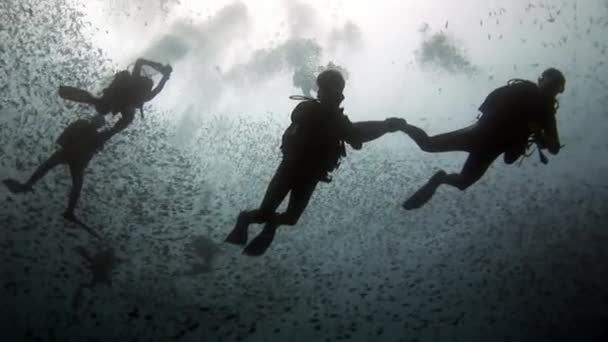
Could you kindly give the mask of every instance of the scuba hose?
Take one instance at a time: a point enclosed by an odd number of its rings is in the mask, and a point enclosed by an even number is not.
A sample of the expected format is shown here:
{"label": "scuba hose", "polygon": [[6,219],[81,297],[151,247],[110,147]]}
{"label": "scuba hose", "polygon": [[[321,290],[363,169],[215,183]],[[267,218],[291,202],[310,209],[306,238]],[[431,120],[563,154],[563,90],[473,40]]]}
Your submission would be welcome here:
{"label": "scuba hose", "polygon": [[548,159],[539,146],[539,141],[538,143],[537,139],[533,136],[529,138],[529,139],[526,146],[526,152],[523,153],[520,160],[517,166],[521,166],[523,163],[524,159],[531,157],[533,154],[535,149],[538,151],[540,162],[546,165],[548,163]]}
{"label": "scuba hose", "polygon": [[526,150],[523,154],[521,159],[518,165],[519,167],[522,164],[524,159],[532,156],[534,152],[534,150],[537,150],[539,155],[540,162],[546,165],[548,163],[548,159],[539,146],[539,143],[535,136],[530,137],[527,143]]}
{"label": "scuba hose", "polygon": [[[548,165],[548,159],[546,155],[542,152],[542,148],[540,146],[540,142],[534,133],[529,139],[527,143],[526,150],[526,151],[530,150],[530,152],[524,152],[518,166],[521,166],[522,163],[525,158],[531,157],[534,152],[535,148],[538,152],[539,158],[542,164],[546,165],[547,163]],[[566,145],[560,145],[560,148],[562,148]]]}
{"label": "scuba hose", "polygon": [[292,95],[288,98],[292,100],[305,101],[317,101],[317,100],[311,97],[309,97],[302,95]]}

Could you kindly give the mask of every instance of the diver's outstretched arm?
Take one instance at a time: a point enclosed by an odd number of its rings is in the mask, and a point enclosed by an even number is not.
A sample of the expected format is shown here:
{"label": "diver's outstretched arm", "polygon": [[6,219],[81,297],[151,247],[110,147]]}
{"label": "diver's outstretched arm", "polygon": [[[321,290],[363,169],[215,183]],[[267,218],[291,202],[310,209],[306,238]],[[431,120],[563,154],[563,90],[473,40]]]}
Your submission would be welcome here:
{"label": "diver's outstretched arm", "polygon": [[165,84],[168,80],[171,72],[172,71],[171,66],[167,65],[162,72],[163,72],[163,76],[162,78],[153,90],[146,96],[145,100],[146,102],[151,100],[161,92]]}
{"label": "diver's outstretched arm", "polygon": [[162,78],[156,86],[144,99],[146,102],[151,100],[157,95],[161,92],[166,82],[167,82],[172,71],[171,65],[162,65],[161,63],[150,61],[142,58],[138,58],[133,69],[133,75],[141,75],[141,69],[144,65],[148,65],[163,74]]}
{"label": "diver's outstretched arm", "polygon": [[353,123],[353,127],[351,137],[347,142],[355,147],[358,147],[354,145],[349,141],[358,142],[360,146],[362,144],[379,138],[385,134],[405,129],[407,124],[405,120],[401,118],[388,118],[382,121],[366,121]]}
{"label": "diver's outstretched arm", "polygon": [[141,70],[144,65],[147,65],[162,73],[165,68],[165,66],[160,63],[141,58],[138,58],[135,63],[132,73],[135,75],[141,75]]}

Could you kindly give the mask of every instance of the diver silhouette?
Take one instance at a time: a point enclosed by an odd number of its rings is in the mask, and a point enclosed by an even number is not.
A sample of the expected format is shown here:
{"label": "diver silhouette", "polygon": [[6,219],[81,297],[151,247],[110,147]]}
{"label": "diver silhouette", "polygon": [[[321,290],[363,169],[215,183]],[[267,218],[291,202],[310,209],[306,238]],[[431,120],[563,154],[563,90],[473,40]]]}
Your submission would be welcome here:
{"label": "diver silhouette", "polygon": [[56,141],[60,148],[56,151],[36,169],[26,183],[21,183],[13,179],[5,179],[3,182],[12,193],[24,193],[33,191],[33,185],[43,177],[52,169],[61,164],[68,164],[72,181],[72,187],[69,197],[68,206],[66,210],[63,214],[64,218],[76,222],[77,220],[74,214],[74,210],[79,199],[84,179],[84,172],[94,154],[101,150],[108,136],[97,130],[103,127],[105,122],[101,116],[95,116],[90,120],[80,119],[73,122],[65,129]]}
{"label": "diver silhouette", "polygon": [[[169,65],[163,65],[159,63],[140,58],[136,60],[132,72],[124,70],[117,73],[109,86],[104,89],[102,97],[96,97],[85,90],[69,86],[59,86],[59,96],[68,100],[89,104],[94,106],[99,115],[103,116],[109,113],[116,114],[120,113],[121,117],[111,129],[104,134],[111,136],[125,129],[133,121],[136,109],[139,109],[143,119],[143,104],[151,100],[160,93],[170,76],[173,68]],[[149,66],[161,73],[163,76],[155,88],[152,79],[142,74],[143,66]]]}
{"label": "diver silhouette", "polygon": [[[276,230],[280,225],[295,225],[305,209],[318,183],[331,181],[329,174],[339,166],[340,159],[346,155],[345,142],[355,149],[361,149],[363,143],[376,139],[389,132],[395,132],[404,128],[406,124],[405,119],[391,118],[381,121],[369,121],[352,123],[344,113],[340,105],[344,98],[343,93],[345,81],[342,75],[337,70],[326,70],[319,74],[316,81],[318,86],[317,99],[302,97],[291,97],[305,100],[297,105],[291,115],[292,122],[283,134],[281,148],[283,157],[269,185],[259,208],[239,213],[235,227],[227,237],[226,242],[238,245],[246,245],[248,238],[248,226],[253,223],[265,223],[263,230],[244,248],[243,253],[252,256],[258,256],[264,254],[274,238]],[[277,208],[289,193],[288,209],[282,213],[276,213]]]}
{"label": "diver silhouette", "polygon": [[510,80],[507,85],[496,89],[490,93],[479,108],[481,113],[477,122],[472,125],[462,129],[430,137],[420,128],[408,124],[403,131],[410,136],[423,151],[432,152],[462,151],[470,153],[460,173],[447,174],[443,169],[435,173],[422,188],[403,203],[403,208],[409,210],[419,208],[430,200],[438,187],[442,184],[448,184],[463,191],[478,181],[498,156],[504,153],[504,163],[511,164],[523,156],[527,156],[526,151],[532,144],[536,144],[543,163],[548,162],[541,150],[546,149],[553,155],[557,154],[561,149],[555,116],[559,105],[556,96],[564,91],[566,80],[562,72],[554,68],[549,68],[544,71],[536,84],[530,81],[518,79]]}

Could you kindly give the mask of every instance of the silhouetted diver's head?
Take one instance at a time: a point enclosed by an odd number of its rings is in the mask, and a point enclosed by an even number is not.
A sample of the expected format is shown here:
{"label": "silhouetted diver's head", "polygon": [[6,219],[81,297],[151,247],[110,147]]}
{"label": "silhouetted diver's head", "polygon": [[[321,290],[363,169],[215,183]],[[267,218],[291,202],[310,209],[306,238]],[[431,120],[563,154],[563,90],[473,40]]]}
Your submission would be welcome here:
{"label": "silhouetted diver's head", "polygon": [[339,71],[331,69],[321,72],[317,77],[317,84],[318,88],[317,97],[321,103],[328,106],[337,108],[344,99],[343,91],[345,87],[345,79]]}
{"label": "silhouetted diver's head", "polygon": [[566,81],[565,77],[562,72],[555,68],[548,68],[543,72],[541,76],[538,80],[538,85],[541,90],[548,95],[554,97],[561,93],[565,90],[565,85]]}

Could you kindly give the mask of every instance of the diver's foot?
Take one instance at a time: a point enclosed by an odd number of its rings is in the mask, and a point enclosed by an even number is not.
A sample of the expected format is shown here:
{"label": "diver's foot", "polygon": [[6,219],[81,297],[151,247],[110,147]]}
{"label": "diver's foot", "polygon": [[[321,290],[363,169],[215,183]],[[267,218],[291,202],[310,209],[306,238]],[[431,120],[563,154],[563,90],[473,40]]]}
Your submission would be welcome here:
{"label": "diver's foot", "polygon": [[276,231],[277,227],[272,227],[266,226],[245,248],[242,253],[249,256],[260,256],[264,254],[271,244],[274,238]]}
{"label": "diver's foot", "polygon": [[19,181],[12,179],[6,179],[2,181],[4,182],[3,183],[8,189],[11,193],[19,193],[32,192],[33,190],[32,186],[28,184],[24,184],[19,182]]}
{"label": "diver's foot", "polygon": [[72,211],[67,211],[62,214],[62,216],[67,220],[73,222],[77,222],[77,218],[76,217]]}
{"label": "diver's foot", "polygon": [[240,213],[237,219],[237,222],[235,226],[228,236],[226,237],[225,242],[237,245],[246,245],[248,238],[248,225],[247,218],[245,213]]}
{"label": "diver's foot", "polygon": [[425,204],[431,199],[435,192],[437,188],[441,183],[441,179],[447,175],[445,171],[441,170],[434,174],[426,184],[415,193],[408,199],[402,205],[404,209],[409,210],[417,209],[421,207]]}

